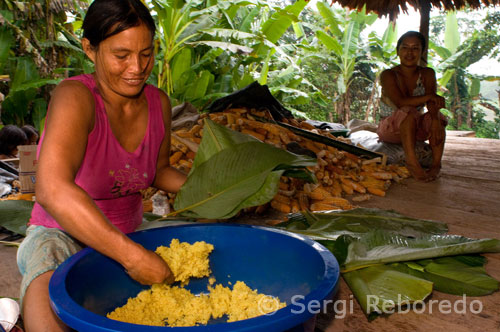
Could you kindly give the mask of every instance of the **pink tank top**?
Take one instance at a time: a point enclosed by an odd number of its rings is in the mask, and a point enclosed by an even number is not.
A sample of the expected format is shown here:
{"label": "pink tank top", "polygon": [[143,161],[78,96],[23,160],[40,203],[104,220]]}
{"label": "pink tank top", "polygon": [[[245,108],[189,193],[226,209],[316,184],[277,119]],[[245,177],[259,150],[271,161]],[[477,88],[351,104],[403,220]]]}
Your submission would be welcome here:
{"label": "pink tank top", "polygon": [[[95,125],[89,135],[84,158],[74,181],[91,196],[97,205],[112,223],[124,233],[133,232],[142,222],[142,197],[139,191],[149,187],[155,178],[156,167],[160,146],[164,137],[165,131],[159,90],[154,86],[146,85],[144,89],[148,104],[149,116],[147,128],[143,141],[134,152],[128,152],[119,144],[110,127],[102,98],[97,88],[92,75],[88,74],[69,78],[69,80],[78,80],[87,86],[94,96],[95,102]],[[36,202],[31,214],[30,225],[40,225],[51,228],[63,228]],[[43,134],[40,140],[39,149],[44,136]]]}

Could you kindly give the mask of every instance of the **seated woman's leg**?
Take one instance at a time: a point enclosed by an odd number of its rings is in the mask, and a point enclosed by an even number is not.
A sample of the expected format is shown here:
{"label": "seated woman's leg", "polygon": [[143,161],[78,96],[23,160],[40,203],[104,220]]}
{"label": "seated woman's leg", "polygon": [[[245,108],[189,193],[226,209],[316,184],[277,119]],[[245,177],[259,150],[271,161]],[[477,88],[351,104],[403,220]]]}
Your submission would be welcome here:
{"label": "seated woman's leg", "polygon": [[432,179],[436,179],[439,175],[441,167],[441,162],[444,150],[444,148],[446,133],[445,129],[447,124],[447,120],[441,113],[437,112],[438,116],[436,117],[432,117],[427,112],[424,116],[424,131],[423,135],[429,138],[429,145],[431,146],[433,159],[431,166],[427,174]]}
{"label": "seated woman's leg", "polygon": [[52,275],[56,268],[69,257],[82,249],[81,244],[59,229],[33,225],[28,227],[26,237],[21,244],[17,253],[17,261],[20,273],[23,277],[21,285],[20,298],[24,324],[27,332],[38,331],[64,331],[69,330],[57,317],[50,307],[49,290],[49,282]]}
{"label": "seated woman's leg", "polygon": [[63,324],[50,307],[49,288],[49,281],[54,271],[48,271],[38,276],[31,282],[26,291],[23,301],[23,319],[25,330],[29,332],[45,331],[49,332],[68,331],[72,331],[67,326]]}
{"label": "seated woman's leg", "polygon": [[414,178],[420,181],[426,181],[430,180],[428,175],[425,171],[421,166],[419,162],[416,154],[415,147],[417,137],[417,124],[418,120],[417,118],[418,114],[415,112],[409,112],[405,119],[401,123],[399,128],[401,140],[402,145],[405,153],[406,165],[410,172]]}

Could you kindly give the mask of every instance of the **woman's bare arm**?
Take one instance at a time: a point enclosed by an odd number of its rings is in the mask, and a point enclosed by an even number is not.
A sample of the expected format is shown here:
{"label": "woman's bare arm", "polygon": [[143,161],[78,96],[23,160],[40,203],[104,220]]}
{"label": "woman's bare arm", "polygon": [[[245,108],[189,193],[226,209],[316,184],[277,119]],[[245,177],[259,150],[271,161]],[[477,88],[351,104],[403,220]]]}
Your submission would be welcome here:
{"label": "woman's bare arm", "polygon": [[168,266],[156,255],[131,240],[113,225],[109,221],[86,192],[75,183],[75,178],[83,160],[86,148],[88,136],[94,125],[95,114],[93,97],[89,90],[80,82],[72,81],[65,81],[60,84],[54,92],[49,108],[44,139],[41,148],[38,164],[36,194],[37,201],[67,232],[80,241],[107,256],[117,261],[125,267],[133,278],[142,283],[158,283],[163,281],[169,274]]}
{"label": "woman's bare arm", "polygon": [[169,99],[165,93],[161,92],[161,97],[163,112],[163,116],[165,128],[165,136],[160,148],[155,179],[153,183],[153,186],[159,189],[169,192],[176,193],[184,183],[186,180],[186,175],[170,165],[169,161],[171,140],[171,107]]}
{"label": "woman's bare arm", "polygon": [[390,99],[396,107],[400,108],[404,106],[411,106],[416,107],[424,105],[432,97],[432,93],[427,93],[427,89],[425,95],[421,96],[405,96],[399,87],[397,77],[394,69],[389,69],[384,71],[383,71],[380,77],[383,95]]}

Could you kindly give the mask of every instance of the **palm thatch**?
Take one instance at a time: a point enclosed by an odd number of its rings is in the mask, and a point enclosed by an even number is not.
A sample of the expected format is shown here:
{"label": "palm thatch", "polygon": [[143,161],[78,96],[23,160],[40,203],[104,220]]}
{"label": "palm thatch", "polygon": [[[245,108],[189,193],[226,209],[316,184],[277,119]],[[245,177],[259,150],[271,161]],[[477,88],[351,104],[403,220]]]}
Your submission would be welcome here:
{"label": "palm thatch", "polygon": [[418,10],[422,9],[420,8],[430,6],[435,8],[449,10],[456,10],[464,8],[466,6],[476,9],[483,6],[496,5],[500,5],[500,0],[380,0],[376,1],[370,0],[332,0],[331,3],[338,3],[344,7],[361,10],[365,5],[367,11],[371,11],[375,12],[380,16],[384,16],[389,15],[390,18],[395,18],[401,11],[406,13],[408,10],[408,4]]}

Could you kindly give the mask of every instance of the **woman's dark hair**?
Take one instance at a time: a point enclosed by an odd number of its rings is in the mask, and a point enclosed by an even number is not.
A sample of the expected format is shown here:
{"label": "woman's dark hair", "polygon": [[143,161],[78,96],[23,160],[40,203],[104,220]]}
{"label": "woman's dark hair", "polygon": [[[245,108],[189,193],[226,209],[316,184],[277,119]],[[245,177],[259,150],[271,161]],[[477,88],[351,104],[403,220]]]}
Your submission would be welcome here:
{"label": "woman's dark hair", "polygon": [[147,7],[139,0],[95,0],[88,9],[82,27],[83,31],[83,37],[88,39],[93,47],[97,47],[104,40],[129,28],[138,26],[142,23],[145,24],[154,36],[156,29],[154,21]]}
{"label": "woman's dark hair", "polygon": [[29,142],[32,143],[35,136],[38,142],[39,134],[38,132],[33,126],[29,125],[24,125],[24,126],[20,128],[23,130],[27,137]]}
{"label": "woman's dark hair", "polygon": [[419,40],[421,44],[422,48],[422,53],[426,48],[426,39],[422,33],[415,31],[409,31],[405,33],[404,33],[399,39],[397,43],[397,51],[399,51],[401,45],[404,39],[410,37],[417,37]]}
{"label": "woman's dark hair", "polygon": [[18,145],[24,145],[28,144],[28,139],[26,135],[22,129],[14,125],[5,125],[0,131],[0,154],[7,155],[12,155],[12,152],[16,149]]}

